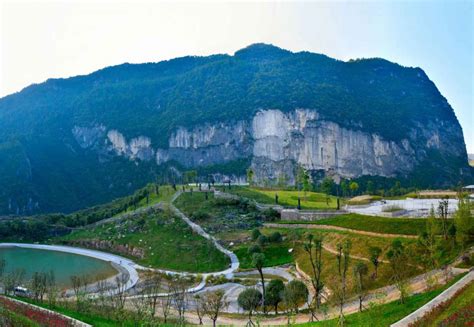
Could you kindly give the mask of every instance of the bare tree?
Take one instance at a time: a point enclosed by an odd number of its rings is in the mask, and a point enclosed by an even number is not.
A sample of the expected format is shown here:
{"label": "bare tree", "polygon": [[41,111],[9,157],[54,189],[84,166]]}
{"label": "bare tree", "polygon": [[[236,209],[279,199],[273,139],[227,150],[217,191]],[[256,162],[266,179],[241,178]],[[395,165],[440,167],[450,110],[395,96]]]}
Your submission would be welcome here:
{"label": "bare tree", "polygon": [[174,306],[177,311],[179,316],[179,320],[181,324],[184,324],[184,315],[187,308],[187,284],[185,278],[177,276],[171,280],[170,285],[170,291],[172,292],[173,302]]}
{"label": "bare tree", "polygon": [[1,260],[0,258],[0,285],[2,285],[3,289],[4,294],[5,292],[4,279],[5,269],[7,264],[6,260],[2,258]]}
{"label": "bare tree", "polygon": [[43,302],[44,295],[46,291],[46,274],[42,272],[34,272],[32,276],[31,283],[30,287],[33,294],[33,298],[36,302],[37,301]]}
{"label": "bare tree", "polygon": [[340,284],[338,289],[335,293],[339,303],[339,320],[338,325],[343,326],[345,322],[345,317],[343,311],[344,304],[346,299],[347,275],[347,271],[349,266],[350,258],[351,243],[348,239],[343,243],[339,243],[337,246],[337,265],[339,281]]}
{"label": "bare tree", "polygon": [[224,295],[225,295],[224,291],[218,289],[218,291],[206,293],[204,297],[203,304],[204,313],[213,321],[213,326],[216,327],[216,322],[221,311],[227,307],[229,303],[225,299]]}
{"label": "bare tree", "polygon": [[126,298],[125,296],[125,292],[126,286],[128,279],[129,278],[127,274],[120,274],[115,277],[115,294],[114,299],[115,297],[116,308],[120,311],[122,311],[125,305]]}
{"label": "bare tree", "polygon": [[[103,277],[105,276],[98,276],[96,280],[96,288],[97,296],[98,294],[97,300],[99,307],[106,307],[108,303],[107,299],[108,300],[107,294],[111,292],[112,288],[112,285]],[[110,317],[110,313],[108,309],[106,313],[108,317]]]}
{"label": "bare tree", "polygon": [[4,288],[5,294],[10,295],[14,292],[15,288],[21,284],[24,278],[25,274],[25,273],[24,269],[14,269],[16,270],[10,272],[4,276]]}
{"label": "bare tree", "polygon": [[193,298],[194,302],[196,315],[198,316],[199,321],[199,325],[203,325],[203,321],[202,321],[204,314],[204,300],[202,296],[198,294],[196,296],[195,294]]}
{"label": "bare tree", "polygon": [[150,318],[150,314],[149,312],[150,308],[148,305],[148,301],[146,297],[147,296],[137,296],[128,301],[131,302],[131,306],[133,307],[134,311],[133,318],[134,316],[135,325],[141,325],[141,323],[143,323],[146,318]]}
{"label": "bare tree", "polygon": [[54,306],[56,303],[59,294],[59,290],[57,286],[54,272],[52,270],[47,274],[46,279],[46,290],[48,302],[50,306]]}
{"label": "bare tree", "polygon": [[167,321],[170,311],[173,300],[171,295],[169,294],[167,294],[167,295],[161,298],[159,302],[160,307],[162,316],[163,316],[164,323],[167,323]]}
{"label": "bare tree", "polygon": [[70,276],[71,285],[75,296],[76,297],[76,301],[78,300],[81,287],[82,282],[80,277],[76,275],[71,275],[73,276]]}
{"label": "bare tree", "polygon": [[438,206],[438,214],[441,221],[442,230],[444,238],[446,241],[448,238],[448,207],[449,203],[448,198],[447,198],[440,200]]}
{"label": "bare tree", "polygon": [[146,291],[147,296],[148,304],[150,308],[150,313],[151,317],[154,317],[156,312],[157,304],[158,306],[159,293],[161,289],[162,278],[160,274],[155,274],[148,280],[148,284],[145,291]]}
{"label": "bare tree", "polygon": [[316,310],[320,306],[322,293],[324,286],[321,275],[323,266],[322,258],[323,242],[323,237],[319,236],[315,238],[312,234],[309,234],[307,242],[304,245],[304,249],[309,256],[310,261],[312,269],[311,283],[315,292],[315,296],[312,302],[309,306],[311,313],[311,321],[317,319],[315,314]]}

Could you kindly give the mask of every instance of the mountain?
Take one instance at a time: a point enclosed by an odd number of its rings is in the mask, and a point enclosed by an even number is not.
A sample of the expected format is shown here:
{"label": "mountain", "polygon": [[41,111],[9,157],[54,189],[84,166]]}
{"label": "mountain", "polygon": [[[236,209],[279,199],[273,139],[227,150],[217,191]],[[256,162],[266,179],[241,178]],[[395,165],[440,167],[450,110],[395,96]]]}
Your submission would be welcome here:
{"label": "mountain", "polygon": [[293,183],[295,166],[300,165],[310,170],[315,179],[324,175],[354,178],[369,176],[397,178],[420,187],[450,185],[472,178],[461,128],[451,107],[422,69],[404,67],[383,59],[366,59],[343,62],[323,55],[306,52],[295,53],[267,44],[254,44],[231,55],[216,55],[205,57],[185,57],[156,63],[126,64],[105,68],[88,75],[62,79],[51,79],[0,99],[0,213],[26,214],[51,211],[71,211],[127,194],[156,178],[172,180],[186,170],[197,169],[201,178],[229,176],[244,178],[246,169],[251,166],[259,183],[283,182]]}

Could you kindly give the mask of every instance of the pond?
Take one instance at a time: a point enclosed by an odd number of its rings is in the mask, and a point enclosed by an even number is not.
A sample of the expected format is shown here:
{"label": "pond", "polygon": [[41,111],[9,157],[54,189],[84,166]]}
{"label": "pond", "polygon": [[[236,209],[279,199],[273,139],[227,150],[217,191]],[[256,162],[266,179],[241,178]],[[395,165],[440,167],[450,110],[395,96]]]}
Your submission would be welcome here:
{"label": "pond", "polygon": [[22,283],[25,284],[30,280],[34,272],[53,272],[55,277],[56,283],[60,288],[69,288],[71,285],[70,277],[74,275],[80,276],[87,275],[91,276],[91,278],[100,277],[104,279],[117,274],[117,270],[108,262],[90,257],[76,254],[49,250],[13,247],[0,247],[0,260],[5,259],[6,263],[5,269],[6,273],[22,269],[24,270],[25,276]]}

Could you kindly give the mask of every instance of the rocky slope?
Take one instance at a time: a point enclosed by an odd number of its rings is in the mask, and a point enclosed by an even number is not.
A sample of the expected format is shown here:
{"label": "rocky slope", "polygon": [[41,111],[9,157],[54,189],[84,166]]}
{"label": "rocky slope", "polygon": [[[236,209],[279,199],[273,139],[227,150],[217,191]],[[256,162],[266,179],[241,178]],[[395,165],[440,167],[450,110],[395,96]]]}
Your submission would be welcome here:
{"label": "rocky slope", "polygon": [[328,175],[346,178],[373,176],[402,179],[405,184],[415,183],[419,186],[446,186],[472,178],[461,129],[452,109],[423,71],[418,68],[405,68],[381,59],[373,59],[343,62],[320,55],[303,52],[294,53],[271,46],[258,44],[239,51],[233,56],[189,57],[153,64],[115,66],[88,75],[62,80],[50,80],[0,100],[0,213],[26,214],[51,210],[69,211],[126,194],[154,179],[179,181],[181,172],[196,168],[202,179],[228,177],[244,179],[246,168],[253,167],[257,183],[294,182],[295,167],[299,165],[311,171],[315,179]]}

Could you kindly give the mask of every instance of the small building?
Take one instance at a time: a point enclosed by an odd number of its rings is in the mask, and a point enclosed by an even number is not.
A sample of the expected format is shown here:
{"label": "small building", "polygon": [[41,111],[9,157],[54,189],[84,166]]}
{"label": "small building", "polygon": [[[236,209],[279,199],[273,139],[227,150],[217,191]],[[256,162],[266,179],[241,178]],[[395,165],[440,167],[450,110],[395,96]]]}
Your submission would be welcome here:
{"label": "small building", "polygon": [[466,186],[461,189],[464,189],[462,190],[471,194],[474,194],[474,185],[469,185],[467,186]]}

